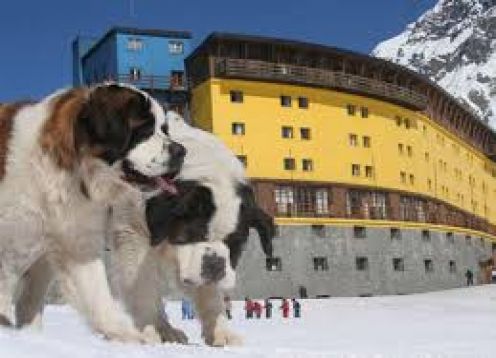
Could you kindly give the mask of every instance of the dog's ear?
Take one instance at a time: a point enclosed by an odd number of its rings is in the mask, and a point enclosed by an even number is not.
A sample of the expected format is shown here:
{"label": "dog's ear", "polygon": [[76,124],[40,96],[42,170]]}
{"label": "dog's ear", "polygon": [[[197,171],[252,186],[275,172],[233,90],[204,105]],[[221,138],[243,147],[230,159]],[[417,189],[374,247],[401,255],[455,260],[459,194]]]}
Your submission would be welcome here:
{"label": "dog's ear", "polygon": [[109,163],[112,163],[119,158],[129,145],[132,140],[133,129],[150,122],[150,129],[154,127],[154,118],[150,111],[151,104],[145,96],[138,92],[116,85],[109,85],[95,88],[90,92],[87,100],[81,110],[76,125],[75,135],[78,148],[82,147]]}
{"label": "dog's ear", "polygon": [[272,256],[273,252],[272,240],[275,235],[275,228],[273,218],[263,211],[256,202],[254,193],[251,187],[247,185],[242,185],[239,190],[242,202],[241,207],[242,215],[244,216],[249,228],[254,228],[258,233],[262,249],[267,256]]}
{"label": "dog's ear", "polygon": [[273,254],[273,249],[272,240],[275,235],[275,226],[273,220],[273,218],[263,211],[260,207],[257,206],[253,208],[252,207],[248,223],[250,227],[254,228],[258,233],[260,240],[261,245],[264,252],[267,256],[271,257]]}

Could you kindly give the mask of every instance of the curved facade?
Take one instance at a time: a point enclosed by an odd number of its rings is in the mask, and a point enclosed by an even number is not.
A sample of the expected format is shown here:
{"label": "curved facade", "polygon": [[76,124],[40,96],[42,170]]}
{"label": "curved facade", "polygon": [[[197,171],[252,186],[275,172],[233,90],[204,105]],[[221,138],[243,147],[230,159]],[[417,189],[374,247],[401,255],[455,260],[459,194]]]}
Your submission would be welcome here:
{"label": "curved facade", "polygon": [[[482,283],[488,280],[496,237],[496,163],[492,160],[496,135],[455,100],[427,79],[394,64],[343,50],[305,43],[240,35],[213,34],[202,43],[186,61],[192,95],[191,112],[197,125],[218,135],[245,162],[260,204],[277,218],[281,236],[276,242],[276,258],[267,262],[250,259],[240,273],[244,278],[238,293],[262,296],[295,295],[303,285],[310,295],[363,295],[389,293],[405,293],[464,285],[465,272],[471,269]],[[271,271],[266,286],[256,282],[250,287],[250,277],[257,278],[265,270]]]}

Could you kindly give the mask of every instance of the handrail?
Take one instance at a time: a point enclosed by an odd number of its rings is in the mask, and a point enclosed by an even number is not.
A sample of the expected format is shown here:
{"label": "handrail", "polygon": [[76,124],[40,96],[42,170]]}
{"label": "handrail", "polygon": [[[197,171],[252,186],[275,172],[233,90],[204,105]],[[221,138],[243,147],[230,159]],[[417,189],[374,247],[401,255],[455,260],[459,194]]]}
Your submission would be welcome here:
{"label": "handrail", "polygon": [[223,58],[218,58],[215,64],[215,74],[219,76],[234,77],[256,79],[266,79],[285,82],[297,83],[334,88],[340,90],[366,94],[402,103],[419,110],[424,110],[427,106],[427,96],[404,87],[375,79],[339,72],[302,66],[268,62],[265,61]]}
{"label": "handrail", "polygon": [[179,81],[175,80],[169,76],[149,75],[143,75],[137,76],[129,74],[119,74],[117,77],[112,79],[118,81],[116,82],[131,84],[137,87],[149,89],[163,89],[184,90],[186,89],[184,81]]}

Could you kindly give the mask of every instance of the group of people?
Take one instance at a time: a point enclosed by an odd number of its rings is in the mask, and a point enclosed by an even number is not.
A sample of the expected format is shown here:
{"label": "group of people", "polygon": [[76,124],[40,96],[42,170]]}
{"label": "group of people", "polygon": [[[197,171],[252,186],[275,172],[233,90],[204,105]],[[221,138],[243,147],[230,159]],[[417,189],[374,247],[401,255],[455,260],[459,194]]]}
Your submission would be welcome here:
{"label": "group of people", "polygon": [[[263,304],[255,300],[252,300],[246,296],[245,301],[245,305],[246,319],[250,319],[255,318],[259,319],[262,315],[263,310],[265,314],[265,318],[269,319],[272,317],[273,303],[268,299],[263,300]],[[301,303],[294,298],[291,299],[291,306],[290,301],[286,298],[282,298],[280,309],[283,318],[289,318],[290,309],[292,305],[293,317],[296,318],[301,318]]]}
{"label": "group of people", "polygon": [[[266,299],[261,303],[255,300],[249,299],[248,296],[245,300],[245,304],[244,308],[246,313],[246,319],[250,319],[255,318],[260,319],[263,313],[266,319],[272,318],[273,304],[270,299]],[[294,318],[301,318],[301,303],[294,298],[290,300],[286,298],[282,298],[280,307],[279,308],[283,318],[289,318],[291,307],[292,309],[292,314]],[[181,301],[182,320],[190,320],[195,318],[195,314],[192,302],[184,297]],[[229,296],[225,296],[224,301],[227,319],[232,319],[232,303]]]}

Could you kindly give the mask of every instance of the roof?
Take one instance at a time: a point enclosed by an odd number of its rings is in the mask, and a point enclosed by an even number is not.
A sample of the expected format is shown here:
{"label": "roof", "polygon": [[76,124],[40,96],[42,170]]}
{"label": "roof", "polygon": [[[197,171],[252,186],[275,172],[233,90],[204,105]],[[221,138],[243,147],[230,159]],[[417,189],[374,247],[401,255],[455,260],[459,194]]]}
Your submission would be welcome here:
{"label": "roof", "polygon": [[324,54],[344,56],[354,59],[364,61],[394,70],[407,75],[425,85],[436,90],[446,98],[455,103],[466,113],[476,121],[483,127],[491,132],[492,136],[496,139],[496,132],[486,123],[475,114],[474,111],[461,102],[443,88],[426,76],[412,70],[408,68],[390,61],[353,51],[332,46],[295,40],[284,39],[272,37],[223,32],[213,32],[205,38],[202,42],[186,59],[187,61],[207,49],[208,45],[216,41],[220,41],[224,40],[231,41],[238,41],[264,43],[290,47],[301,50],[316,51]]}
{"label": "roof", "polygon": [[100,45],[106,41],[111,37],[117,34],[124,34],[140,36],[149,36],[169,38],[192,39],[192,33],[188,31],[156,29],[142,29],[138,28],[126,27],[115,26],[108,31],[89,49],[83,57],[84,59],[90,56]]}

